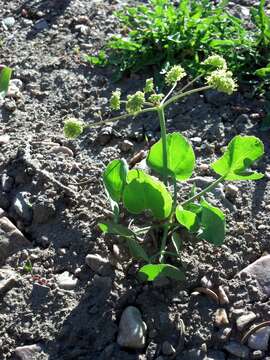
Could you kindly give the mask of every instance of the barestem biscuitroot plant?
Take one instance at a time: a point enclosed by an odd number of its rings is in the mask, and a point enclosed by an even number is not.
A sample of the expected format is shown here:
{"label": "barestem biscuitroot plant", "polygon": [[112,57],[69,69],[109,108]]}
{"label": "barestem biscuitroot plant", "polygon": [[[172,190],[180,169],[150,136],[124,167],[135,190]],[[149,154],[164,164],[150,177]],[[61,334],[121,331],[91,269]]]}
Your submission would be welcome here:
{"label": "barestem biscuitroot plant", "polygon": [[[219,56],[213,55],[202,64],[206,67],[206,85],[201,87],[188,89],[197,79],[193,80],[176,92],[177,85],[186,74],[181,66],[173,66],[165,76],[165,82],[170,88],[166,96],[155,92],[154,84],[152,79],[148,79],[143,90],[127,96],[127,100],[122,102],[120,89],[113,92],[111,99],[111,109],[120,110],[121,104],[125,104],[126,114],[98,123],[97,125],[120,120],[148,112],[156,112],[160,123],[161,139],[150,148],[146,161],[148,166],[159,178],[153,176],[140,169],[129,169],[127,163],[124,159],[117,159],[110,162],[103,173],[103,181],[114,215],[112,220],[104,221],[98,225],[103,233],[118,235],[125,239],[130,252],[133,257],[145,263],[139,270],[139,277],[145,280],[152,281],[160,277],[164,276],[179,280],[184,280],[184,271],[181,267],[180,253],[183,245],[179,233],[180,228],[185,228],[195,236],[216,246],[222,246],[225,235],[225,217],[222,211],[208,202],[205,198],[206,194],[223,181],[252,180],[260,179],[264,174],[249,170],[250,166],[264,154],[264,148],[262,142],[254,136],[237,136],[233,138],[222,156],[210,166],[220,176],[203,190],[199,192],[193,187],[190,196],[179,204],[177,200],[177,183],[188,180],[192,175],[195,165],[195,156],[191,145],[185,137],[177,132],[167,134],[166,130],[165,109],[170,105],[189,95],[212,88],[230,94],[237,89],[231,72],[227,68],[225,60]],[[126,226],[119,224],[120,205],[131,214],[137,215],[147,211],[152,215],[151,224],[142,228],[135,226],[132,221]],[[81,134],[84,125],[76,119],[70,119],[65,122],[64,131],[67,137],[74,138]],[[147,254],[144,241],[150,232],[160,244],[159,250],[155,253]],[[173,194],[169,193],[168,185],[172,185]]]}

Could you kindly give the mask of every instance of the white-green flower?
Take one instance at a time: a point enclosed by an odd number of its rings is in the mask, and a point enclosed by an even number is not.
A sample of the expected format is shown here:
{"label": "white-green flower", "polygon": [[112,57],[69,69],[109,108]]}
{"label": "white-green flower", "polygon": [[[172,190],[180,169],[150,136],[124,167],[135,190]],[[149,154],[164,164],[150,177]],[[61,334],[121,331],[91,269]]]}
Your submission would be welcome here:
{"label": "white-green flower", "polygon": [[148,101],[155,105],[159,105],[164,96],[164,94],[152,94],[148,99]]}
{"label": "white-green flower", "polygon": [[127,96],[126,111],[131,114],[134,114],[142,110],[143,105],[145,101],[145,96],[143,92],[139,91],[138,90],[135,94]]}
{"label": "white-green flower", "polygon": [[226,61],[222,56],[218,55],[215,54],[208,57],[202,64],[204,65],[208,65],[214,68],[215,69],[222,69],[226,70],[227,69],[227,65]]}
{"label": "white-green flower", "polygon": [[216,70],[214,71],[206,78],[208,85],[217,90],[225,93],[229,95],[231,95],[237,89],[237,85],[236,81],[232,78],[232,72],[228,71],[224,69],[219,69],[221,70]]}
{"label": "white-green flower", "polygon": [[110,100],[110,106],[112,110],[119,110],[120,108],[120,102],[121,92],[118,88],[117,90],[113,92],[111,97]]}
{"label": "white-green flower", "polygon": [[186,73],[184,69],[179,65],[175,65],[166,73],[165,77],[165,81],[168,86],[172,86],[173,85],[177,82],[181,80],[182,78],[186,76]]}
{"label": "white-green flower", "polygon": [[144,93],[152,93],[154,90],[154,85],[153,78],[149,78],[148,80],[147,78],[144,89]]}
{"label": "white-green flower", "polygon": [[82,121],[78,120],[75,118],[70,118],[64,121],[64,136],[70,139],[74,139],[81,135],[83,131],[84,127],[84,125]]}

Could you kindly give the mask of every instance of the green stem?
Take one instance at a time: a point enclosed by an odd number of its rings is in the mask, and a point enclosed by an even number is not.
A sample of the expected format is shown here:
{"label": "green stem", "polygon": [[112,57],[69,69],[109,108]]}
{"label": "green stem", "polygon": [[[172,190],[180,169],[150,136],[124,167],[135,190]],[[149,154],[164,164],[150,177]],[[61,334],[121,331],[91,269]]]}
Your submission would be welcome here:
{"label": "green stem", "polygon": [[109,123],[115,122],[118,121],[123,120],[129,117],[136,117],[139,115],[144,113],[157,111],[159,110],[155,107],[150,107],[152,108],[148,108],[144,109],[137,113],[133,114],[128,113],[118,116],[95,123],[83,126],[86,128],[90,128],[95,127]]}
{"label": "green stem", "polygon": [[161,244],[160,253],[160,260],[159,258],[160,263],[162,263],[164,259],[165,250],[166,246],[166,244],[168,233],[169,225],[167,224],[165,224],[164,227],[163,235]]}
{"label": "green stem", "polygon": [[211,184],[203,190],[180,204],[182,206],[184,206],[188,204],[201,197],[206,193],[210,191],[214,188],[221,182],[223,181],[225,176],[221,176],[221,177],[217,179]]}
{"label": "green stem", "polygon": [[161,106],[157,109],[158,113],[160,125],[161,135],[162,144],[163,162],[163,181],[166,186],[167,184],[167,180],[168,174],[167,176],[168,168],[167,148],[166,129],[165,119],[164,110],[163,106]]}
{"label": "green stem", "polygon": [[212,87],[208,85],[202,87],[190,90],[183,93],[181,92],[177,94],[166,101],[163,105],[164,108],[173,103],[177,101],[182,98],[195,93],[206,90],[211,89]]}

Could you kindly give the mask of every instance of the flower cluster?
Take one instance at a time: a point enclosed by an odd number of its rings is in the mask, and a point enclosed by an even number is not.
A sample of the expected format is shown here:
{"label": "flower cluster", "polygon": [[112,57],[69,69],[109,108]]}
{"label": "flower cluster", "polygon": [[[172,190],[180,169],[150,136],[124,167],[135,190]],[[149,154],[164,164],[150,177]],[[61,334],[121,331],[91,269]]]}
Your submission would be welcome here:
{"label": "flower cluster", "polygon": [[142,110],[143,105],[145,101],[145,95],[143,92],[139,91],[138,90],[135,94],[127,96],[126,111],[131,114],[134,114]]}
{"label": "flower cluster", "polygon": [[159,105],[164,96],[164,94],[155,94],[157,93],[153,94],[148,98],[148,101],[152,103],[154,105]]}
{"label": "flower cluster", "polygon": [[223,92],[229,95],[230,95],[237,89],[237,85],[235,81],[232,77],[232,72],[225,69],[221,69],[213,71],[206,79],[208,84],[208,85],[217,90],[221,92]]}
{"label": "flower cluster", "polygon": [[173,85],[177,82],[181,80],[182,78],[186,76],[186,73],[184,69],[179,65],[175,65],[167,72],[165,77],[165,81],[168,86],[172,86]]}
{"label": "flower cluster", "polygon": [[110,106],[112,110],[119,110],[120,108],[120,102],[121,92],[118,88],[117,90],[113,92],[111,97],[110,100]]}
{"label": "flower cluster", "polygon": [[81,135],[83,131],[84,127],[84,125],[82,121],[78,120],[75,118],[70,118],[66,120],[64,124],[64,134],[67,138],[72,139],[74,139]]}
{"label": "flower cluster", "polygon": [[144,92],[145,94],[148,93],[152,93],[154,90],[154,85],[153,78],[150,78],[146,80],[146,83],[144,88]]}
{"label": "flower cluster", "polygon": [[215,69],[222,69],[226,70],[227,69],[227,65],[226,60],[222,57],[218,55],[211,55],[213,56],[209,56],[202,64],[204,65],[208,65],[214,68]]}

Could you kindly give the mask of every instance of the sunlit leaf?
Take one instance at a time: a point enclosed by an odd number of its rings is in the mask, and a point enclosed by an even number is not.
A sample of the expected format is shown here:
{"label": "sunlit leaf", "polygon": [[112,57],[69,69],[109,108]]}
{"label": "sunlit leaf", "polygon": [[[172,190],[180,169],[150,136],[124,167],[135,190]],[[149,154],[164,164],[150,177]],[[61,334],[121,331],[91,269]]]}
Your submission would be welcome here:
{"label": "sunlit leaf", "polygon": [[[178,180],[185,180],[189,178],[192,174],[195,164],[195,156],[192,147],[185,137],[180,134],[175,132],[166,136],[167,142],[167,156],[168,160],[167,169],[167,175],[173,176]],[[163,158],[163,152],[162,141],[161,139],[152,146],[150,150],[147,158],[147,162],[148,166],[160,174],[164,175]]]}
{"label": "sunlit leaf", "polygon": [[214,171],[218,174],[224,177],[225,180],[256,180],[262,178],[263,174],[250,170],[250,166],[264,154],[264,148],[263,144],[260,139],[254,136],[242,136],[238,135],[233,138],[229,144],[225,152],[221,158],[214,162],[211,166]]}
{"label": "sunlit leaf", "polygon": [[9,84],[12,72],[12,71],[13,70],[8,67],[4,67],[0,72],[0,96],[5,97],[8,91]]}
{"label": "sunlit leaf", "polygon": [[156,278],[166,277],[171,278],[177,280],[183,281],[185,278],[184,272],[176,267],[168,264],[149,264],[144,266],[139,270],[138,274],[140,279],[144,281],[152,281],[158,279]]}
{"label": "sunlit leaf", "polygon": [[123,202],[126,209],[130,212],[134,214],[139,214],[146,210],[150,210],[154,216],[158,219],[165,219],[170,215],[172,206],[172,199],[170,194],[163,183],[151,176],[147,174],[141,170],[132,170],[128,172],[127,180],[127,184],[124,189],[123,196]]}
{"label": "sunlit leaf", "polygon": [[126,178],[128,170],[128,166],[125,160],[121,159],[122,160],[114,160],[109,163],[105,170],[103,174],[103,181],[106,189],[111,199],[115,201],[115,202],[119,202],[121,199],[124,187],[126,182]]}
{"label": "sunlit leaf", "polygon": [[198,227],[198,221],[196,213],[192,212],[193,211],[186,210],[180,205],[178,205],[176,209],[176,218],[179,223],[183,226],[190,231],[196,231],[196,230]]}

